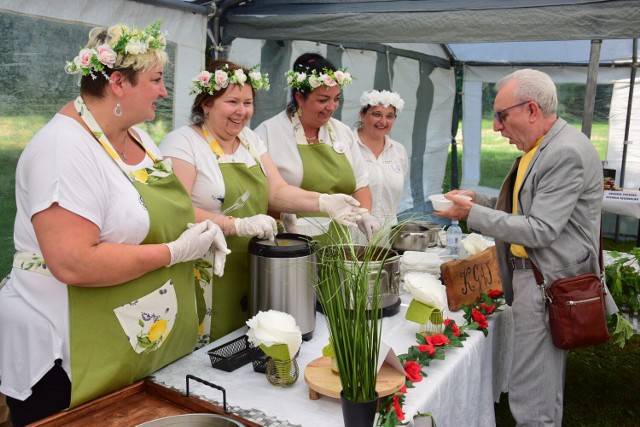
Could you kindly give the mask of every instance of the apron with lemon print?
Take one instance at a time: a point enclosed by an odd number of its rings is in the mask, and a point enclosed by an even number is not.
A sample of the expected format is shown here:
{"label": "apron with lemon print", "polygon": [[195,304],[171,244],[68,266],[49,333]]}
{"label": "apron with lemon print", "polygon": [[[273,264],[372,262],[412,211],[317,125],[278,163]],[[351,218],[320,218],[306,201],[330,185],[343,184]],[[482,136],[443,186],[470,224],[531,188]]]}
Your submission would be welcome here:
{"label": "apron with lemon print", "polygon": [[[356,191],[356,181],[353,168],[345,153],[345,143],[336,141],[332,130],[328,122],[326,125],[333,147],[321,142],[317,144],[308,144],[304,136],[304,132],[297,116],[293,115],[292,120],[298,149],[303,165],[303,179],[300,187],[304,190],[330,194],[341,193],[351,195]],[[328,233],[313,238],[322,245],[345,243],[345,237],[349,235],[348,228],[332,220]],[[324,212],[298,216],[328,216]]]}
{"label": "apron with lemon print", "polygon": [[[72,388],[71,407],[125,386],[145,377],[194,350],[198,325],[195,300],[192,262],[183,262],[170,267],[163,267],[128,282],[114,286],[95,288],[68,286],[70,329],[70,343]],[[142,244],[166,243],[177,239],[186,228],[186,224],[194,221],[194,212],[189,195],[173,172],[169,161],[155,159],[151,153],[146,152],[154,161],[153,167],[131,172],[124,170],[122,162],[102,133],[98,134],[87,118],[86,106],[76,99],[76,108],[102,145],[131,181],[148,211],[150,224],[148,233]]]}
{"label": "apron with lemon print", "polygon": [[[249,318],[248,303],[250,288],[250,259],[248,249],[250,237],[226,236],[226,243],[231,252],[226,259],[224,274],[222,277],[213,277],[211,258],[203,263],[207,271],[196,271],[196,277],[207,277],[210,281],[201,280],[200,283],[204,290],[204,309],[211,317],[209,329],[205,323],[203,334],[209,334],[208,340],[213,341],[243,326]],[[244,138],[239,137],[242,144],[252,155],[256,164],[250,167],[243,163],[233,163],[228,156],[223,156],[216,146],[217,142],[209,137],[205,129],[205,136],[218,160],[218,164],[224,180],[225,195],[221,210],[223,211],[234,203],[246,190],[251,193],[244,206],[227,213],[233,217],[244,218],[260,214],[266,214],[268,207],[268,184],[258,156]],[[202,317],[202,307],[199,303],[199,316]],[[198,343],[205,341],[201,334]],[[206,290],[210,286],[210,293]]]}

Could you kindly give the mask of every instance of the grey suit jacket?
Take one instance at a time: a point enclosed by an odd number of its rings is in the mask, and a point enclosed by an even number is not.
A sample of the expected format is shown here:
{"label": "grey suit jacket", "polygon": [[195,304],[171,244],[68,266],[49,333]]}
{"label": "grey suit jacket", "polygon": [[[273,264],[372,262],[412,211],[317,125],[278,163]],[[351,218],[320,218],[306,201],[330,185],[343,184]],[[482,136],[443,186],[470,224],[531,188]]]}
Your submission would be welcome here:
{"label": "grey suit jacket", "polygon": [[[511,170],[504,180],[497,198],[478,194],[467,220],[468,227],[481,233],[495,238],[499,261],[501,278],[507,303],[513,300],[511,255],[510,244],[514,243],[524,246],[530,258],[543,274],[548,285],[558,279],[586,273],[599,274],[598,250],[599,246],[603,182],[602,165],[597,151],[586,136],[562,119],[558,119],[541,142],[527,169],[518,196],[518,215],[511,214],[513,186],[521,156],[516,159]],[[616,311],[615,304],[609,295],[608,300],[609,311]]]}

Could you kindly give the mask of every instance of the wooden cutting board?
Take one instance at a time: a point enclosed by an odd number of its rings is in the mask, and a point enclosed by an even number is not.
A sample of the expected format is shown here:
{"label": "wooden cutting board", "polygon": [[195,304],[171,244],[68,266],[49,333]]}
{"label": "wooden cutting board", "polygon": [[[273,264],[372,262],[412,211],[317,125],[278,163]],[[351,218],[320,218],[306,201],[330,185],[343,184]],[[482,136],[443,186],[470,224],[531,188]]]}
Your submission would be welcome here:
{"label": "wooden cutting board", "polygon": [[[304,373],[305,381],[308,385],[309,389],[309,399],[314,400],[319,399],[321,395],[339,399],[342,388],[339,376],[331,370],[331,357],[321,357],[314,360],[307,365]],[[386,396],[400,389],[405,383],[405,374],[395,369],[389,364],[384,362],[378,374],[376,389],[380,397]]]}

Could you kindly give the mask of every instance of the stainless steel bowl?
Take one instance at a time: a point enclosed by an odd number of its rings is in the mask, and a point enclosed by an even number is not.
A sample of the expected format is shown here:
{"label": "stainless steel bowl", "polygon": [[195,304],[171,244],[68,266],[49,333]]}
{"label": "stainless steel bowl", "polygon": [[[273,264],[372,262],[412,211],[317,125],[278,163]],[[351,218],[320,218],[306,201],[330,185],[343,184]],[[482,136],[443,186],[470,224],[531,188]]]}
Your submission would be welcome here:
{"label": "stainless steel bowl", "polygon": [[195,413],[197,414],[189,414],[169,416],[146,422],[137,426],[138,427],[243,427],[244,425],[230,418],[219,415],[213,414]]}
{"label": "stainless steel bowl", "polygon": [[[425,223],[409,222],[396,225],[392,230],[390,237],[391,248],[400,251],[423,251],[429,247],[435,247],[438,243],[438,234],[440,227],[435,223]],[[428,225],[435,224],[432,226]]]}

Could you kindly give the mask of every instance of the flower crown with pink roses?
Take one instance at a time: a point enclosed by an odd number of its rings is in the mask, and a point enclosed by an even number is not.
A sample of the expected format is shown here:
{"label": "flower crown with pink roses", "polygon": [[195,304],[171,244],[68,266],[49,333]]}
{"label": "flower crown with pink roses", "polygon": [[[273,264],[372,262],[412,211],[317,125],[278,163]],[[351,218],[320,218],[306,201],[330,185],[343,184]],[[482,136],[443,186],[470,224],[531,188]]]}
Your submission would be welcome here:
{"label": "flower crown with pink roses", "polygon": [[244,70],[240,68],[230,71],[227,64],[222,69],[218,69],[213,73],[207,71],[203,71],[192,79],[190,86],[190,94],[207,93],[212,96],[215,92],[225,88],[230,84],[234,84],[244,86],[245,82],[249,84],[256,90],[268,90],[270,85],[267,73],[261,74],[259,70],[260,64],[256,64],[245,74]]}
{"label": "flower crown with pink roses", "polygon": [[80,74],[84,76],[91,75],[93,79],[97,78],[96,73],[101,73],[109,80],[109,76],[104,72],[105,67],[112,69],[118,60],[118,56],[145,54],[148,50],[155,49],[165,50],[166,40],[165,34],[160,29],[163,20],[159,20],[142,30],[135,26],[131,28],[124,25],[117,25],[109,28],[107,32],[110,37],[109,41],[95,48],[83,48],[73,61],[66,61],[65,71],[70,74]]}
{"label": "flower crown with pink roses", "polygon": [[341,69],[334,71],[327,68],[324,68],[320,74],[316,69],[299,72],[290,70],[285,73],[285,77],[287,78],[287,84],[293,88],[304,91],[308,89],[313,90],[322,85],[329,87],[338,85],[342,88],[347,85],[352,83],[353,80],[350,73],[343,69]]}

